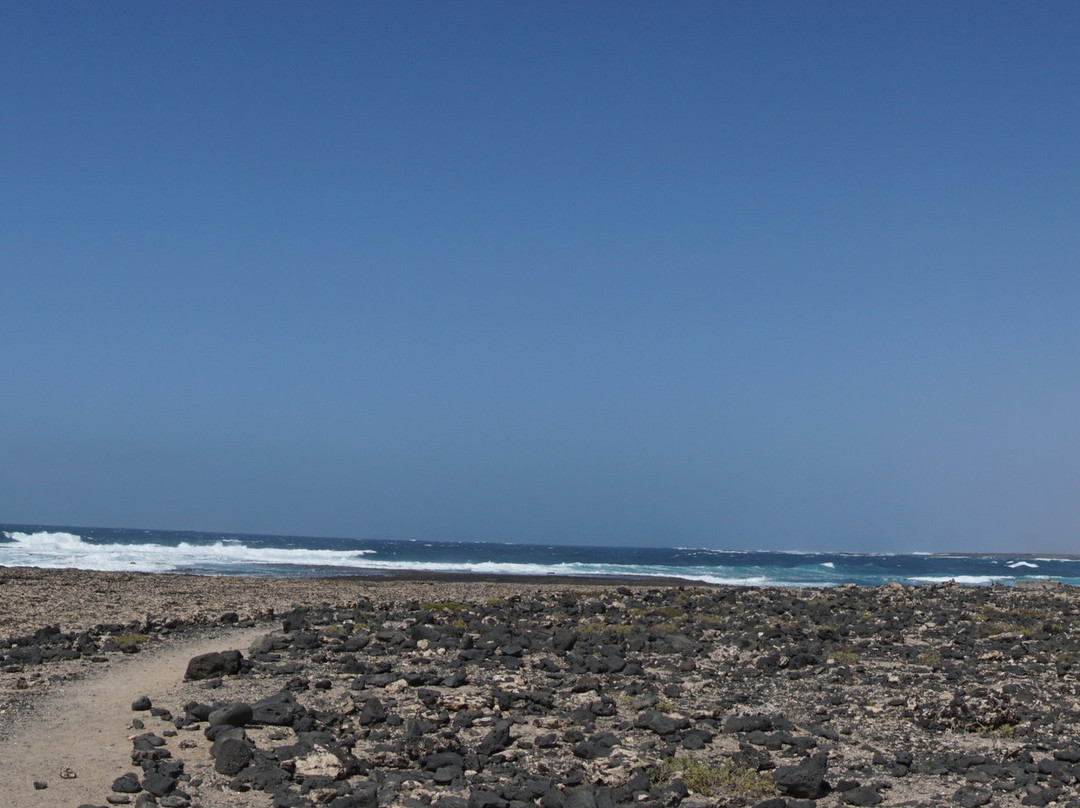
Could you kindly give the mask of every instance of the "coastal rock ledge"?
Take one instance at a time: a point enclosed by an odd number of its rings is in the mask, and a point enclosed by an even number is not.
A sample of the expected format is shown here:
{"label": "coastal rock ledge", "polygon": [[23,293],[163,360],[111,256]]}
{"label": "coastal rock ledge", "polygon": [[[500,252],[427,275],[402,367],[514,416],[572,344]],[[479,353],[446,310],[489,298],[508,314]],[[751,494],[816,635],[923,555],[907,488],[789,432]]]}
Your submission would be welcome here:
{"label": "coastal rock ledge", "polygon": [[[89,805],[206,806],[470,808],[655,808],[860,806],[1080,806],[1080,597],[1072,587],[1032,590],[936,586],[796,590],[632,585],[593,586],[506,584],[496,596],[430,586],[375,591],[354,585],[350,598],[297,600],[278,612],[255,643],[175,671],[180,695],[169,705],[129,694],[138,711],[117,718],[133,726],[130,765],[117,770],[112,791]],[[51,628],[9,638],[0,652],[5,685],[57,666],[125,653],[118,630],[139,634],[142,647],[161,641],[163,626],[144,625],[69,632]],[[221,624],[252,624],[241,607]]]}

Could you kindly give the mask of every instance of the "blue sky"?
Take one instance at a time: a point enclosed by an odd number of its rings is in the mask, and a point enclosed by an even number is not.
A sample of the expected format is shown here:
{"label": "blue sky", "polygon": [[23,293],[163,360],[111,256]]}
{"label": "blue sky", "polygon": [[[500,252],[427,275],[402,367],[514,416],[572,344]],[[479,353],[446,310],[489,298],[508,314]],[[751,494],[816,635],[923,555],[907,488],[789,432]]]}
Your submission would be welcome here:
{"label": "blue sky", "polygon": [[145,527],[366,537],[697,546],[746,549],[1080,551],[1080,104],[1080,7],[1073,3],[228,3],[0,3],[0,522]]}

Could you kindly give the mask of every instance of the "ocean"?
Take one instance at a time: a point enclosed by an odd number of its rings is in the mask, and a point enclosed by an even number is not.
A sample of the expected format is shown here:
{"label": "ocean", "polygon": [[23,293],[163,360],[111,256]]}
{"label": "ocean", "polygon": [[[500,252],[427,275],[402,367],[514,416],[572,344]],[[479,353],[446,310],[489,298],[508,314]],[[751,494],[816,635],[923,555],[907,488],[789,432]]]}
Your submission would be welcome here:
{"label": "ocean", "polygon": [[20,566],[269,577],[304,577],[407,573],[443,573],[489,575],[644,577],[675,577],[708,583],[756,586],[819,587],[852,583],[870,587],[893,582],[916,585],[953,581],[966,585],[1013,584],[1020,579],[1053,579],[1080,586],[1080,558],[1008,555],[807,553],[681,548],[601,547],[473,542],[397,541],[104,528],[0,525],[0,566]]}

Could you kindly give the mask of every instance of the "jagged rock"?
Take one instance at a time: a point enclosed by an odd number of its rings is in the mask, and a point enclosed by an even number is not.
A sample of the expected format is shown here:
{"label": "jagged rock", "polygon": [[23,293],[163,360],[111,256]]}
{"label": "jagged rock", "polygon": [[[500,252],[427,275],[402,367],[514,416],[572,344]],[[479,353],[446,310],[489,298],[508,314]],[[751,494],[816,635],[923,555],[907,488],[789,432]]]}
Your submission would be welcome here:
{"label": "jagged rock", "polygon": [[278,726],[291,726],[298,715],[303,712],[293,693],[284,689],[274,694],[251,704],[252,712],[252,722],[259,724]]}
{"label": "jagged rock", "polygon": [[295,772],[297,776],[305,778],[314,777],[328,777],[335,780],[345,773],[345,767],[339,757],[324,747],[317,746],[308,754],[295,760]]}
{"label": "jagged rock", "polygon": [[825,779],[828,763],[828,754],[818,753],[795,765],[780,767],[773,772],[773,779],[783,795],[799,798],[819,799],[829,793],[830,787]]}

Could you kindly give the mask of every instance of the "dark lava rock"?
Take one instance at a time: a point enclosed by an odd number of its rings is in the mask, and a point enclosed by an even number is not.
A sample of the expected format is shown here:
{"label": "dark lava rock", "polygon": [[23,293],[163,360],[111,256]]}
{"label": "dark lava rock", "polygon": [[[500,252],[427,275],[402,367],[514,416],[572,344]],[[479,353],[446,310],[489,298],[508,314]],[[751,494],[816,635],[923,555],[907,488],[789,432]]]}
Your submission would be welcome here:
{"label": "dark lava rock", "polygon": [[207,721],[213,709],[210,705],[192,701],[188,703],[184,706],[184,710],[187,717],[193,721]]}
{"label": "dark lava rock", "polygon": [[953,795],[953,799],[960,808],[978,808],[991,802],[993,798],[993,793],[989,788],[967,785],[958,789]]}
{"label": "dark lava rock", "polygon": [[766,716],[757,714],[755,715],[737,715],[729,716],[725,721],[723,727],[724,731],[728,733],[747,733],[755,731],[765,731],[773,728],[772,721]]}
{"label": "dark lava rock", "polygon": [[134,773],[127,773],[115,779],[112,785],[112,790],[116,792],[127,794],[132,794],[137,793],[143,790],[138,778]]}
{"label": "dark lava rock", "polygon": [[442,681],[442,686],[450,688],[456,688],[465,685],[468,681],[467,669],[463,666],[460,667]]}
{"label": "dark lava rock", "polygon": [[883,800],[877,790],[869,786],[860,786],[843,792],[842,799],[845,804],[855,806],[872,806],[880,804]]}
{"label": "dark lava rock", "polygon": [[248,766],[252,759],[252,750],[246,739],[242,736],[243,730],[236,730],[241,734],[235,735],[229,733],[224,737],[219,737],[214,743],[211,752],[215,759],[215,771],[226,776],[234,776]]}
{"label": "dark lava rock", "polygon": [[463,777],[464,771],[462,767],[450,765],[440,767],[433,773],[433,781],[439,785],[448,785],[458,778]]}
{"label": "dark lava rock", "polygon": [[573,649],[578,640],[578,636],[577,632],[570,628],[560,627],[555,630],[553,637],[553,645],[556,651],[567,652]]}
{"label": "dark lava rock", "polygon": [[208,716],[208,721],[211,726],[227,725],[237,727],[243,727],[252,721],[253,715],[253,707],[245,702],[234,702],[211,712]]}
{"label": "dark lava rock", "polygon": [[484,789],[473,789],[470,793],[468,801],[468,808],[507,808],[509,802],[492,791]]}
{"label": "dark lava rock", "polygon": [[282,690],[277,693],[252,704],[252,721],[259,724],[275,726],[291,726],[297,716],[303,712],[293,693],[287,690]]}
{"label": "dark lava rock", "polygon": [[307,609],[301,608],[296,608],[285,615],[283,619],[283,631],[290,633],[301,630],[309,624],[307,619],[308,613]]}
{"label": "dark lava rock", "polygon": [[144,789],[155,796],[162,797],[170,793],[175,789],[177,782],[176,778],[165,775],[158,771],[151,771],[144,776],[142,784]]}
{"label": "dark lava rock", "polygon": [[818,799],[829,793],[830,787],[825,778],[828,761],[828,754],[823,752],[808,758],[800,764],[780,767],[773,772],[773,779],[783,795],[800,798]]}
{"label": "dark lava rock", "polygon": [[380,699],[374,697],[365,700],[357,716],[357,722],[362,726],[367,726],[384,722],[388,716],[388,712]]}
{"label": "dark lava rock", "polygon": [[221,652],[211,652],[194,657],[188,662],[185,678],[189,680],[205,680],[227,675],[234,675],[239,673],[243,657],[239,650],[230,650]]}
{"label": "dark lava rock", "polygon": [[665,715],[654,709],[647,709],[637,716],[633,725],[638,728],[647,728],[659,735],[668,735],[688,727],[690,722],[686,719],[676,719]]}
{"label": "dark lava rock", "polygon": [[152,702],[146,695],[138,697],[132,704],[131,707],[132,711],[140,712],[141,711],[149,711],[152,707]]}
{"label": "dark lava rock", "polygon": [[497,721],[494,727],[490,730],[481,742],[477,750],[480,754],[489,755],[494,754],[507,748],[510,743],[510,730],[511,722],[507,720]]}

